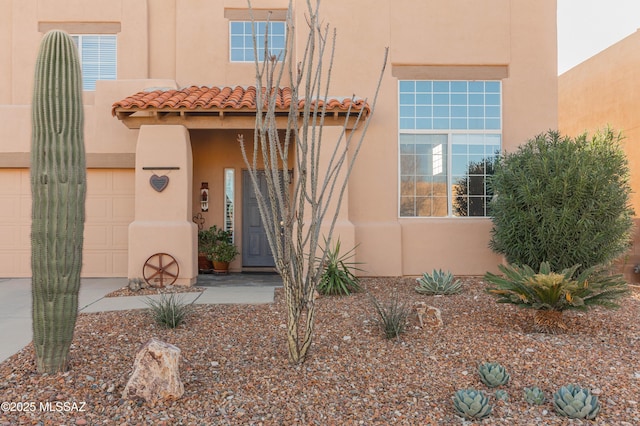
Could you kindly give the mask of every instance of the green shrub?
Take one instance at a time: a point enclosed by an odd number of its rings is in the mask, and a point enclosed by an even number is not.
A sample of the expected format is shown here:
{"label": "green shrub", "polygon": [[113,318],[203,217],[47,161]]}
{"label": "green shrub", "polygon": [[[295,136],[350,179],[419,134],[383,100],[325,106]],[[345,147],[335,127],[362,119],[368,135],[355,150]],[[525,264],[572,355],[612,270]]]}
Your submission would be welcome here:
{"label": "green shrub", "polygon": [[593,266],[607,264],[624,254],[630,243],[633,211],[629,204],[630,188],[628,163],[620,144],[621,135],[607,128],[590,138],[585,134],[573,139],[552,131],[537,136],[522,146],[514,153],[507,153],[497,162],[491,185],[496,195],[490,204],[493,226],[490,247],[496,252],[504,255],[510,264],[528,265],[537,270],[542,262],[549,261],[552,269],[558,271],[580,264],[580,271]]}
{"label": "green shrub", "polygon": [[355,247],[343,255],[340,255],[340,241],[338,238],[333,250],[327,247],[327,242],[325,238],[325,257],[323,265],[323,271],[317,289],[319,293],[327,295],[347,295],[361,290],[358,277],[352,272],[360,269],[355,266],[359,263],[349,260],[355,256]]}
{"label": "green shrub", "polygon": [[147,298],[146,303],[149,307],[154,320],[159,326],[166,328],[175,328],[182,324],[192,309],[192,305],[184,303],[182,297],[177,297],[175,293],[171,293],[168,295],[164,292],[158,300]]}
{"label": "green shrub", "polygon": [[423,294],[434,295],[434,294],[447,295],[459,293],[461,289],[461,280],[454,280],[454,276],[448,270],[446,273],[441,270],[436,270],[434,269],[432,274],[424,273],[422,277],[417,279],[419,285],[415,287],[416,292]]}
{"label": "green shrub", "polygon": [[378,317],[377,318],[378,323],[384,334],[387,339],[396,338],[405,331],[407,325],[407,321],[411,311],[410,307],[400,301],[396,291],[390,301],[385,304],[381,304],[375,297],[371,296]]}
{"label": "green shrub", "polygon": [[538,331],[551,332],[566,330],[566,326],[562,320],[562,311],[570,309],[585,310],[592,306],[603,306],[609,308],[615,308],[619,306],[614,301],[628,292],[627,285],[620,275],[612,276],[596,270],[592,267],[577,274],[579,264],[563,270],[559,273],[552,272],[549,262],[542,262],[538,274],[529,266],[520,267],[513,265],[499,267],[504,276],[496,275],[489,272],[485,275],[485,280],[494,286],[485,289],[488,293],[497,298],[497,303],[509,303],[522,307],[535,309],[534,326]]}

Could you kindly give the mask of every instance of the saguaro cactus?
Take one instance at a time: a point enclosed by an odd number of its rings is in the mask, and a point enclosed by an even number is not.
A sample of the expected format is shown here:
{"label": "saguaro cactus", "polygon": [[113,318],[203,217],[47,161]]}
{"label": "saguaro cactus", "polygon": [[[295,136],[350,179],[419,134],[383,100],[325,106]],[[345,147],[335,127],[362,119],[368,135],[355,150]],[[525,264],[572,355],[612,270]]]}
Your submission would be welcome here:
{"label": "saguaro cactus", "polygon": [[83,129],[84,124],[80,66],[76,47],[70,36],[63,32],[54,30],[45,35],[41,44],[36,65],[32,112],[31,183],[32,195],[32,226],[31,230],[32,254],[32,302],[33,336],[38,372],[53,373],[66,370],[68,354],[77,317],[81,267],[85,210],[86,177]]}

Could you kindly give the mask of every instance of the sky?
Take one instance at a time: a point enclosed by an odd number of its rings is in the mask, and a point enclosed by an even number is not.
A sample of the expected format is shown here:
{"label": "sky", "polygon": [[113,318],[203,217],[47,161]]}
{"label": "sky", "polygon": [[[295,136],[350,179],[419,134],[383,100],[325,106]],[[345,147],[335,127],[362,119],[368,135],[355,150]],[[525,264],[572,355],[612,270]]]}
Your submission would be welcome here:
{"label": "sky", "polygon": [[557,0],[558,57],[558,74],[561,74],[634,32],[640,28],[640,0]]}

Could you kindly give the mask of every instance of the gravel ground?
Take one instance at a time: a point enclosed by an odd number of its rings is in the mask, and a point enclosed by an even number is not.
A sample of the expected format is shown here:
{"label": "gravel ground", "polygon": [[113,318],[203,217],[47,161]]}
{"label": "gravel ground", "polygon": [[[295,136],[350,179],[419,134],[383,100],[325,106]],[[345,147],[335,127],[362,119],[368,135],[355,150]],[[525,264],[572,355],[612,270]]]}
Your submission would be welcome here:
{"label": "gravel ground", "polygon": [[161,294],[181,293],[200,292],[204,291],[206,289],[204,287],[192,286],[188,287],[180,286],[166,286],[168,287],[156,288],[146,288],[135,291],[130,290],[128,287],[123,287],[105,295],[105,297],[113,297],[136,296],[147,296]]}
{"label": "gravel ground", "polygon": [[[362,281],[367,290],[382,302],[390,300],[395,288],[402,300],[412,304],[420,300],[441,309],[444,326],[439,329],[420,328],[415,314],[406,333],[400,339],[386,340],[375,322],[375,311],[366,292],[347,297],[322,297],[317,300],[316,333],[308,361],[300,366],[288,365],[285,341],[285,313],[281,288],[277,291],[275,304],[253,305],[196,306],[187,323],[172,331],[156,327],[145,310],[80,315],[71,352],[71,370],[63,375],[41,376],[36,373],[31,345],[0,365],[0,400],[35,404],[33,412],[0,412],[0,424],[69,425],[103,424],[114,425],[293,425],[448,425],[452,424],[515,425],[585,425],[594,423],[557,417],[550,401],[540,406],[527,405],[521,393],[525,386],[540,386],[549,396],[561,386],[572,382],[598,393],[603,407],[595,425],[640,425],[640,325],[640,292],[636,289],[616,312],[598,309],[586,313],[566,312],[566,320],[572,331],[564,335],[548,335],[532,332],[530,311],[496,303],[483,292],[484,284],[479,279],[466,279],[462,294],[450,296],[425,296],[414,293],[415,280],[370,278]],[[186,394],[179,400],[150,406],[120,398],[131,372],[137,348],[152,336],[178,346],[182,351],[181,374]],[[477,388],[493,395],[477,378],[477,364],[488,361],[502,363],[511,375],[511,382],[503,387],[509,394],[509,402],[491,400],[495,404],[492,416],[479,423],[465,422],[455,414],[450,398],[457,389]],[[52,411],[40,410],[48,401]]]}

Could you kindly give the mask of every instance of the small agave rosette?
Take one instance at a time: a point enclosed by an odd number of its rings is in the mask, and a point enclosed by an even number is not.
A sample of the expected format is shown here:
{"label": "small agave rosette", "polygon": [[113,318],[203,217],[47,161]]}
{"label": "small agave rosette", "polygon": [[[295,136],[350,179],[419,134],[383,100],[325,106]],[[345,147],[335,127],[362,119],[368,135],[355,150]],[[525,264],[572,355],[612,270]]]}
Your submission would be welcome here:
{"label": "small agave rosette", "polygon": [[509,400],[509,396],[507,392],[507,391],[500,389],[495,392],[495,397],[497,401],[507,401]]}
{"label": "small agave rosette", "polygon": [[531,388],[525,387],[523,392],[526,402],[530,404],[540,405],[544,403],[545,399],[545,394],[539,387],[535,386]]}
{"label": "small agave rosette", "polygon": [[553,400],[554,406],[558,414],[571,418],[593,420],[599,412],[601,407],[597,396],[593,395],[590,390],[571,384],[561,387],[553,396]]}
{"label": "small agave rosette", "polygon": [[456,410],[460,415],[467,419],[483,419],[491,414],[492,408],[487,397],[485,396],[483,392],[473,389],[468,389],[464,390],[459,390],[454,394],[453,403]]}
{"label": "small agave rosette", "polygon": [[497,387],[508,383],[510,376],[506,371],[506,369],[501,365],[497,363],[483,363],[478,367],[478,371],[480,378],[483,383],[489,387]]}

